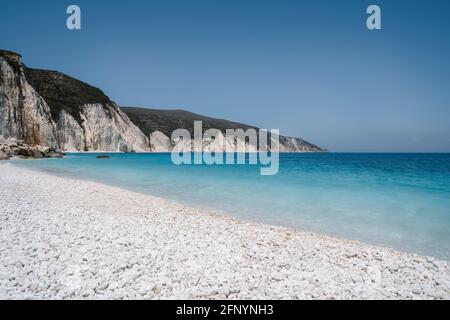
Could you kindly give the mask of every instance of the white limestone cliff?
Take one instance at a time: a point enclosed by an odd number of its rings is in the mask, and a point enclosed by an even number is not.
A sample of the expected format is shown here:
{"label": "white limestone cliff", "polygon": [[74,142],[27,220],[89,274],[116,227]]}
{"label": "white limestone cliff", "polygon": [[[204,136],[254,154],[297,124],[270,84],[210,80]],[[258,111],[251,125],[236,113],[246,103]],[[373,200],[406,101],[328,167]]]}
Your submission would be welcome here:
{"label": "white limestone cliff", "polygon": [[0,51],[0,136],[5,140],[18,140],[31,145],[43,145],[58,148],[63,151],[88,151],[133,152],[150,151],[149,140],[130,120],[126,114],[121,111],[119,107],[112,102],[108,103],[98,103],[86,104],[78,106],[78,116],[81,121],[77,121],[74,117],[63,109],[59,113],[56,122],[52,117],[51,108],[28,81],[23,64],[21,62],[20,55],[10,52]]}
{"label": "white limestone cliff", "polygon": [[53,147],[57,146],[56,131],[56,127],[50,116],[50,109],[47,104],[28,83],[25,77],[23,66],[20,62],[20,56],[12,54],[0,55],[0,135],[5,139],[21,140],[30,145],[44,145]]}
{"label": "white limestone cliff", "polygon": [[163,133],[159,131],[155,131],[150,134],[150,147],[152,152],[168,152],[172,150],[172,144],[170,138],[163,134]]}
{"label": "white limestone cliff", "polygon": [[89,104],[82,106],[81,111],[82,126],[84,130],[85,144],[85,148],[90,151],[108,151],[137,152],[150,151],[149,143],[148,139],[129,119],[117,106],[110,104],[103,105],[99,104]]}

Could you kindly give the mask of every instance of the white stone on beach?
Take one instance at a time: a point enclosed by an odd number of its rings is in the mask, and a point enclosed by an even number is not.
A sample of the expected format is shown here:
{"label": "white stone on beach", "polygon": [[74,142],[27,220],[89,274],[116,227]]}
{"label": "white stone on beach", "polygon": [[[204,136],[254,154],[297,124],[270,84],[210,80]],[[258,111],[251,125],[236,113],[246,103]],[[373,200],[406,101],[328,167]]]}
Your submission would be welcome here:
{"label": "white stone on beach", "polygon": [[0,170],[0,299],[221,299],[450,299],[450,266],[449,262],[323,235],[245,221],[192,208],[164,199],[91,182],[53,176],[1,162]]}

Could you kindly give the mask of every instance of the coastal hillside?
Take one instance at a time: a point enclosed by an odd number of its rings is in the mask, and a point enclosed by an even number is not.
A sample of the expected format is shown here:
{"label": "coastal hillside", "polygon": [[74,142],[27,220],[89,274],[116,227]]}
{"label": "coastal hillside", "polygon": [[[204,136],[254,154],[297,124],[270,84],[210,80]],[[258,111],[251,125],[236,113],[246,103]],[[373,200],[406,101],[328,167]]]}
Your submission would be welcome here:
{"label": "coastal hillside", "polygon": [[[196,114],[185,110],[165,110],[144,108],[128,107],[120,107],[136,125],[147,135],[151,137],[153,132],[159,132],[170,138],[173,131],[179,128],[187,129],[193,137],[194,127],[194,121],[202,121],[202,127],[203,131],[213,128],[220,130],[224,135],[227,129],[244,129],[242,130],[253,129],[260,131],[258,127],[227,120],[214,118]],[[280,136],[280,150],[286,152],[299,152],[324,151],[321,148],[302,139],[290,137]]]}
{"label": "coastal hillside", "polygon": [[[184,110],[162,110],[138,108],[121,108],[99,89],[81,81],[57,71],[28,68],[22,62],[21,55],[13,52],[0,50],[0,140],[11,140],[20,141],[31,146],[36,145],[52,147],[62,151],[143,152],[170,152],[174,143],[170,140],[173,129],[184,128],[193,133],[194,120],[203,120],[203,129],[215,128],[224,133],[226,129],[259,129],[255,127],[235,122],[198,115]],[[225,146],[239,152],[258,150],[256,145],[251,145],[247,140],[229,139],[223,136],[204,144],[204,151],[221,151]],[[297,152],[322,151],[321,148],[299,138],[295,138],[280,136],[280,152]]]}

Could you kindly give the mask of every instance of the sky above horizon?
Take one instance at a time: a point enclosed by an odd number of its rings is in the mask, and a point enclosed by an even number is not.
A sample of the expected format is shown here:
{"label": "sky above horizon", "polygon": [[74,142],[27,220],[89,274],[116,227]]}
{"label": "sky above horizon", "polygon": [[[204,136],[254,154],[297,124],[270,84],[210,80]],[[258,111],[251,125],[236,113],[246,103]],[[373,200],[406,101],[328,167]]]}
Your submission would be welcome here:
{"label": "sky above horizon", "polygon": [[[342,1],[211,0],[111,1],[102,0],[51,1],[2,1],[0,13],[0,48],[21,53],[28,67],[58,70],[100,88],[119,105],[188,110],[192,112],[254,125],[263,128],[279,128],[282,135],[301,137],[332,151],[369,152],[450,152],[450,1],[401,0],[381,1],[348,0]],[[379,5],[382,13],[382,30],[369,31],[366,26],[366,8],[373,3]],[[66,9],[71,3],[81,6],[82,30],[71,31],[66,28]]]}

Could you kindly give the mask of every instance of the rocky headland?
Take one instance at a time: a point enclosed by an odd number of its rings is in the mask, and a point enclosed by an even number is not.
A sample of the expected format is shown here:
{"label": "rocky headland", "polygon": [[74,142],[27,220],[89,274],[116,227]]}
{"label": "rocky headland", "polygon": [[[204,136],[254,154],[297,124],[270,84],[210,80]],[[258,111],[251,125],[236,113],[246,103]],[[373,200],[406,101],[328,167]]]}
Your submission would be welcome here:
{"label": "rocky headland", "polygon": [[[39,145],[53,148],[57,150],[71,152],[95,151],[100,152],[170,152],[175,144],[171,139],[172,130],[183,128],[192,132],[194,121],[201,120],[205,129],[214,128],[224,134],[226,129],[251,129],[260,130],[256,127],[225,120],[202,116],[182,110],[163,110],[140,108],[121,108],[99,89],[84,82],[57,71],[28,68],[22,61],[21,55],[10,51],[0,50],[0,137],[21,141],[30,146]],[[298,138],[280,136],[280,152],[307,152],[324,151],[323,149],[302,139]],[[238,152],[258,151],[256,147],[241,138],[225,140],[227,146]],[[207,145],[207,151],[225,151],[224,145]]]}

